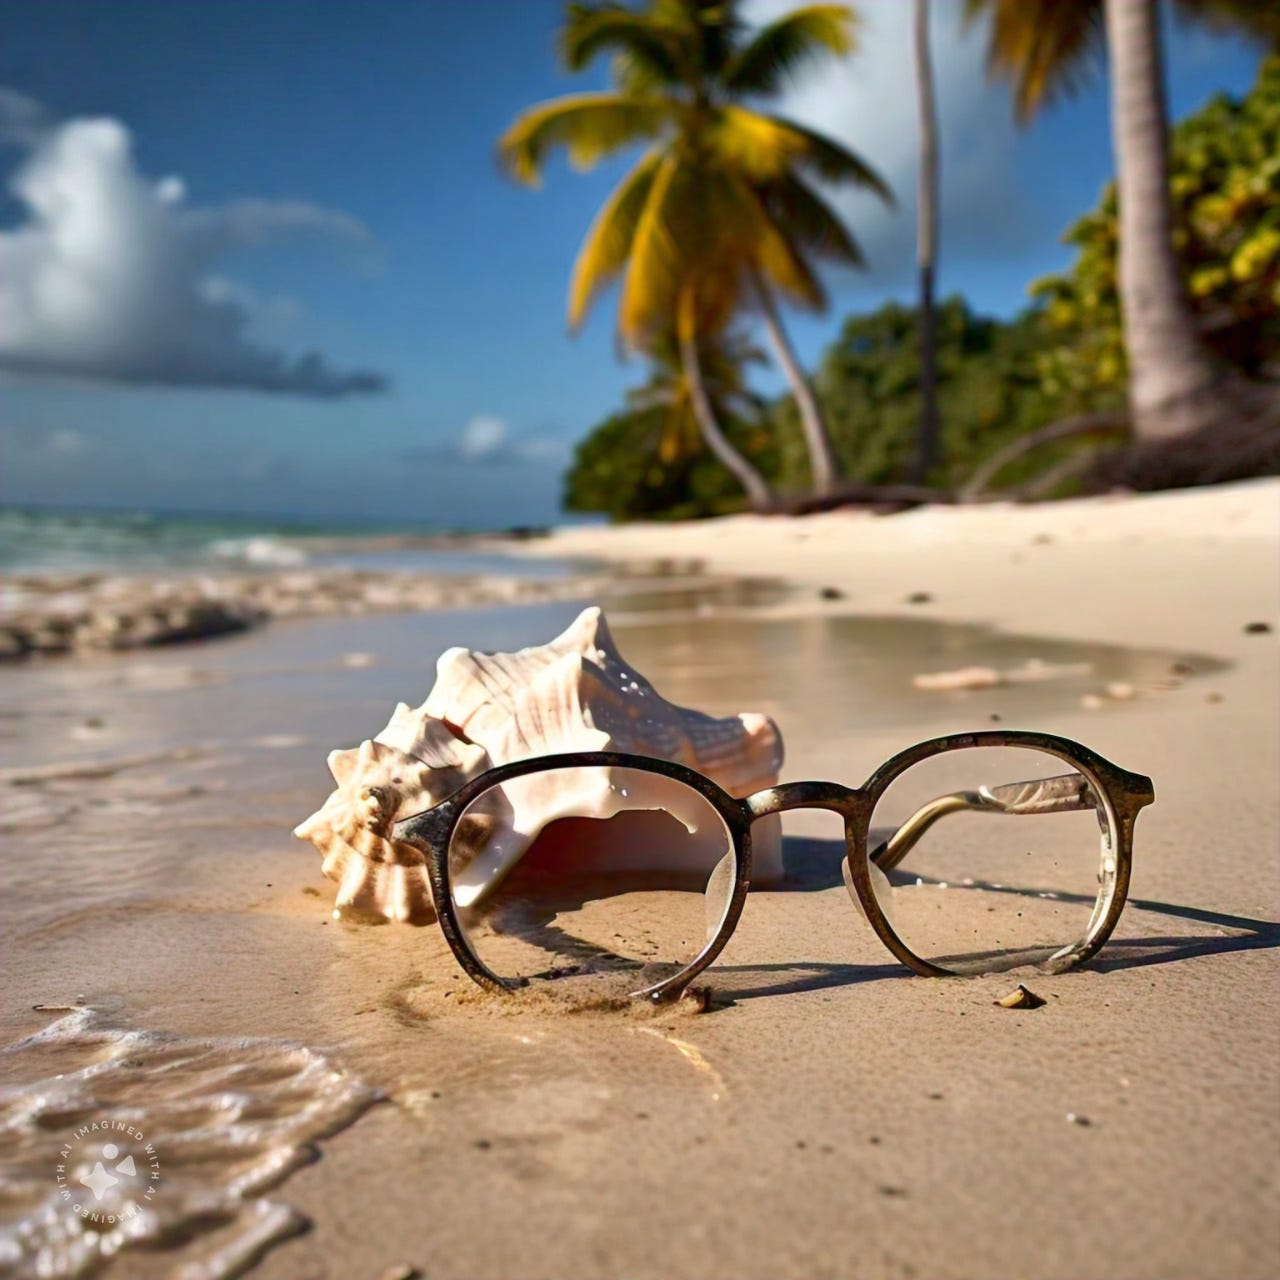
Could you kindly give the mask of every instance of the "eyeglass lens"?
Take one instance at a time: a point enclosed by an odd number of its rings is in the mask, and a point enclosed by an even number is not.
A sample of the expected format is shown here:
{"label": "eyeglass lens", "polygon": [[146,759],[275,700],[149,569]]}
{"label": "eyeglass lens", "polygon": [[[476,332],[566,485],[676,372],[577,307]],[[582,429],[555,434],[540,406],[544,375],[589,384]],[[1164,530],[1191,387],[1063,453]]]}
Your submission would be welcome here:
{"label": "eyeglass lens", "polygon": [[1114,869],[1115,837],[1106,805],[1090,780],[1067,761],[1044,752],[1022,747],[978,747],[942,752],[913,765],[893,781],[874,806],[868,844],[871,878],[878,904],[899,939],[919,958],[955,972],[986,972],[1046,962],[1087,935],[1107,869]]}
{"label": "eyeglass lens", "polygon": [[458,820],[449,848],[451,894],[469,949],[499,979],[608,978],[629,992],[651,986],[689,966],[717,935],[732,898],[736,876],[733,840],[722,816],[703,795],[678,781],[641,770],[599,766],[547,769],[496,785],[473,800]]}

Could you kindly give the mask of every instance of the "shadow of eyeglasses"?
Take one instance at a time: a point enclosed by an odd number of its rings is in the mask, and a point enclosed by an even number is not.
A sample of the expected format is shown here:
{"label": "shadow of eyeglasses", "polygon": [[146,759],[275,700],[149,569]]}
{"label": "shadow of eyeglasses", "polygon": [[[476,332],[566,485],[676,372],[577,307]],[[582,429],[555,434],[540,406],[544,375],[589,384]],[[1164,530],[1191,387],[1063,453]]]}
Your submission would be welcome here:
{"label": "shadow of eyeglasses", "polygon": [[[1104,973],[1180,961],[1200,956],[1280,947],[1280,922],[1130,896],[1118,930],[1088,967]],[[717,966],[710,971],[710,984],[724,1002],[824,990],[890,978],[915,976],[897,963],[871,965],[798,963],[788,964]],[[783,842],[784,881],[753,893],[815,892],[843,885],[840,866],[845,854],[844,841],[807,837],[786,837]],[[1237,932],[1215,936],[1170,933],[1157,936],[1122,936],[1126,919],[1136,910]],[[752,975],[794,974],[785,981],[755,983]],[[1087,903],[1093,899],[1063,893],[1062,899]],[[1004,888],[997,891],[1017,895],[1018,889]]]}

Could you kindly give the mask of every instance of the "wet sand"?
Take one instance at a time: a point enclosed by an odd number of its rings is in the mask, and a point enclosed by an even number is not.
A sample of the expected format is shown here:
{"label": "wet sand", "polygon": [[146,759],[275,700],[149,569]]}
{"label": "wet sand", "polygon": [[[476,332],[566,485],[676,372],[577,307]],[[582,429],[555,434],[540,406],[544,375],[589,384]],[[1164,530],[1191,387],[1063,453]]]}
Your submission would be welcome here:
{"label": "wet sand", "polygon": [[[862,782],[887,755],[925,736],[999,724],[1064,733],[1155,779],[1159,801],[1139,819],[1131,903],[1111,944],[1088,969],[1029,980],[1044,1008],[1001,1009],[1010,977],[925,981],[899,967],[852,908],[840,879],[837,820],[818,814],[788,817],[785,885],[752,893],[735,937],[710,974],[711,1009],[601,1007],[489,998],[460,975],[435,929],[338,924],[316,852],[287,833],[329,790],[324,753],[376,731],[396,700],[421,698],[443,647],[503,648],[546,640],[576,613],[575,603],[298,623],[184,649],[36,663],[7,671],[1,745],[5,1042],[58,1026],[53,1038],[0,1053],[0,1147],[15,1193],[0,1203],[7,1218],[41,1200],[65,1129],[85,1110],[133,1107],[153,1125],[180,1237],[168,1250],[126,1253],[105,1275],[233,1274],[361,1280],[404,1266],[436,1278],[511,1277],[1272,1277],[1280,1266],[1277,962],[1279,935],[1275,637],[1243,629],[1275,615],[1278,484],[1033,509],[850,516],[563,534],[536,549],[549,555],[704,558],[715,573],[786,577],[797,593],[757,605],[689,600],[611,614],[622,651],[669,698],[714,712],[765,711],[780,720],[787,743],[786,777]],[[943,694],[911,689],[911,675],[983,663],[1005,671],[1033,659],[1091,670],[1042,683]],[[106,1060],[69,1101],[47,1084],[52,1075]],[[246,1138],[243,1158],[207,1137],[219,1125]],[[202,1187],[218,1210],[205,1220],[192,1208]]]}

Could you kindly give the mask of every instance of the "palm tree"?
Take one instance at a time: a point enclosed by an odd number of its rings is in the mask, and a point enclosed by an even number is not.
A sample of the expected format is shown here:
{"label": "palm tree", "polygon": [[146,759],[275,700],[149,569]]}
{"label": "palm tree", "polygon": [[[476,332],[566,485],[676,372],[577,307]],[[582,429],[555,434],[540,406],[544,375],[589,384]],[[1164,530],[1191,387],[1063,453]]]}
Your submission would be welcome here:
{"label": "palm tree", "polygon": [[923,484],[939,459],[940,426],[937,399],[937,373],[934,293],[937,252],[939,165],[938,123],[929,35],[929,0],[914,0],[914,55],[916,75],[921,157],[919,178],[917,255],[920,274],[919,317],[921,369],[921,414],[912,479],[917,484]]}
{"label": "palm tree", "polygon": [[[1168,118],[1156,0],[966,0],[970,14],[990,13],[990,67],[1013,83],[1016,112],[1024,120],[1059,93],[1076,88],[1089,60],[1105,39],[1110,56],[1112,127],[1120,211],[1119,289],[1129,372],[1130,419],[1138,445],[1165,446],[1169,441],[1194,442],[1202,457],[1209,448],[1228,448],[1261,456],[1273,451],[1280,426],[1280,398],[1274,390],[1224,370],[1201,342],[1176,255],[1169,195]],[[1215,25],[1232,25],[1272,43],[1280,42],[1280,6],[1255,0],[1180,0],[1181,11]]]}
{"label": "palm tree", "polygon": [[758,506],[768,499],[716,426],[697,366],[699,341],[722,331],[744,307],[758,310],[797,401],[817,490],[829,490],[837,476],[827,425],[780,322],[778,299],[820,311],[828,299],[816,269],[822,260],[861,267],[862,251],[814,183],[852,183],[891,199],[886,185],[865,163],[831,138],[746,104],[778,95],[791,74],[821,53],[843,55],[854,48],[854,14],[839,4],[802,7],[751,33],[738,15],[738,0],[649,0],[640,10],[614,3],[571,4],[559,44],[568,68],[580,71],[603,53],[612,53],[613,90],[563,97],[531,108],[519,117],[500,141],[500,156],[517,179],[536,183],[548,152],[564,146],[572,163],[586,169],[605,156],[643,143],[648,146],[599,212],[582,245],[572,275],[568,308],[570,327],[577,328],[599,292],[621,277],[618,330],[626,347],[646,351],[658,337],[676,331],[694,407],[708,444],[733,470]]}
{"label": "palm tree", "polygon": [[[651,346],[649,379],[626,395],[629,409],[657,413],[661,425],[657,451],[659,463],[670,464],[697,452],[708,439],[699,401],[705,399],[719,435],[719,423],[731,419],[744,423],[760,419],[763,407],[761,400],[748,390],[744,366],[763,362],[764,356],[740,330],[729,330],[697,343],[693,365],[697,372],[696,380],[690,380],[681,342],[674,332],[658,337]],[[766,499],[773,501],[766,484],[759,478]],[[742,456],[728,446],[738,459]]]}

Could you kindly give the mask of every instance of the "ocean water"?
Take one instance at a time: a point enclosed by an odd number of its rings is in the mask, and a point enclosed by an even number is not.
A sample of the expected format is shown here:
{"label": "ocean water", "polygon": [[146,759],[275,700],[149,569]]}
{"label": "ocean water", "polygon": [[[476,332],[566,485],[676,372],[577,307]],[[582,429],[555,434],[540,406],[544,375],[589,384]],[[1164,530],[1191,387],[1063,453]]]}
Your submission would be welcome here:
{"label": "ocean water", "polygon": [[98,572],[119,573],[212,569],[237,570],[299,567],[303,565],[406,572],[559,576],[564,566],[512,558],[491,551],[414,545],[442,532],[424,527],[306,523],[281,519],[175,515],[149,512],[86,512],[0,507],[0,573],[45,576]]}
{"label": "ocean water", "polygon": [[[382,1096],[311,1048],[281,1039],[174,1035],[117,1025],[100,1009],[72,1006],[49,1011],[59,1015],[44,1029],[0,1049],[0,1140],[4,1153],[6,1210],[0,1222],[0,1275],[91,1278],[108,1270],[122,1276],[180,1275],[185,1280],[231,1280],[269,1249],[308,1228],[306,1217],[270,1192],[298,1168],[316,1158],[316,1144],[354,1121]],[[142,1260],[164,1241],[169,1254],[159,1266]]]}

